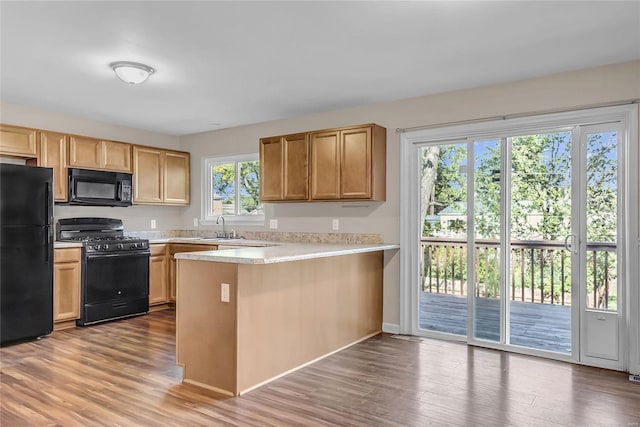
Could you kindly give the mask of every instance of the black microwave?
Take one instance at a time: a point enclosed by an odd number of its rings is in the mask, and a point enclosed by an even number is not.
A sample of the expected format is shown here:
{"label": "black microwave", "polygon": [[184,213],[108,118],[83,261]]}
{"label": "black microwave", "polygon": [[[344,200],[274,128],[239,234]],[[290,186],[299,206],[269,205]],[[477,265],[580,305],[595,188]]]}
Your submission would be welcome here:
{"label": "black microwave", "polygon": [[132,206],[132,174],[128,173],[89,170],[70,168],[68,170],[68,200],[67,204],[72,205],[99,206]]}

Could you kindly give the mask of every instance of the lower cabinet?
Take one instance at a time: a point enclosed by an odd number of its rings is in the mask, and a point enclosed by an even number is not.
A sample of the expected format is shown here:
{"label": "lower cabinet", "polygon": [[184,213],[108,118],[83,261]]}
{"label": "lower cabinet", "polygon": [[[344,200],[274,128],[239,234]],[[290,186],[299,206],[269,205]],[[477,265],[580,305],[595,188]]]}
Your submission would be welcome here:
{"label": "lower cabinet", "polygon": [[175,257],[175,253],[188,252],[209,251],[218,249],[218,245],[190,244],[171,244],[169,247],[170,256],[169,263],[169,302],[176,302],[176,283],[177,263]]}
{"label": "lower cabinet", "polygon": [[81,248],[65,248],[54,250],[54,276],[53,280],[54,292],[53,310],[54,330],[58,330],[75,326],[75,320],[80,317],[80,293],[81,271]]}
{"label": "lower cabinet", "polygon": [[152,244],[150,247],[150,253],[149,288],[149,305],[152,306],[167,303],[168,287],[168,269],[167,244]]}
{"label": "lower cabinet", "polygon": [[176,243],[162,244],[150,244],[150,248],[149,301],[150,307],[171,303],[176,301],[176,263],[175,254],[181,252],[191,252],[217,250],[218,245],[194,244],[180,244]]}

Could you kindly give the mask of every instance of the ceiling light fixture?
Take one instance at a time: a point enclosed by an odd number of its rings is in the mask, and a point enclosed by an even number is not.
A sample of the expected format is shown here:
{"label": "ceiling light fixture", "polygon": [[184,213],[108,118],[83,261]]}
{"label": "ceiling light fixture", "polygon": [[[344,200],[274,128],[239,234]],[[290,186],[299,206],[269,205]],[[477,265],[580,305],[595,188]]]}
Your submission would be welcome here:
{"label": "ceiling light fixture", "polygon": [[153,68],[141,63],[126,61],[120,61],[109,64],[119,79],[128,84],[140,84],[147,80],[148,77],[156,71]]}

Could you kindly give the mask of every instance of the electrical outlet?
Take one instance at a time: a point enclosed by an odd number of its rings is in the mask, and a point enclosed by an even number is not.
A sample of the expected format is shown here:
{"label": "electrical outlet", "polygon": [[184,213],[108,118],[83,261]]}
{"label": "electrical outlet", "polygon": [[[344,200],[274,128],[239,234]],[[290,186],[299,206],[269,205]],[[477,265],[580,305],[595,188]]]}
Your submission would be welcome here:
{"label": "electrical outlet", "polygon": [[221,283],[221,302],[227,302],[227,304],[230,300],[230,294],[229,296],[230,290],[230,285],[226,283]]}
{"label": "electrical outlet", "polygon": [[156,229],[156,221],[155,219],[151,219],[150,224],[151,229]]}
{"label": "electrical outlet", "polygon": [[629,380],[633,382],[640,383],[640,375],[636,375],[632,374],[630,375],[629,376]]}
{"label": "electrical outlet", "polygon": [[198,219],[199,218],[195,217],[193,219],[193,225],[194,227],[198,227],[199,224]]}
{"label": "electrical outlet", "polygon": [[271,219],[269,223],[269,228],[272,229],[277,229],[278,227],[278,220],[276,219]]}
{"label": "electrical outlet", "polygon": [[333,219],[332,222],[332,230],[336,231],[339,230],[339,219]]}

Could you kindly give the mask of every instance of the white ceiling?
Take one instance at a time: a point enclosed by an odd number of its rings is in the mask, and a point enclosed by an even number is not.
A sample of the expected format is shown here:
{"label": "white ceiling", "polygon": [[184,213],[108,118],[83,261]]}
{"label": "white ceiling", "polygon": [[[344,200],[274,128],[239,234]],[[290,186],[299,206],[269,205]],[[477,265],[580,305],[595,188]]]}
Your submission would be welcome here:
{"label": "white ceiling", "polygon": [[[640,58],[640,2],[544,2],[307,2],[252,2],[120,1],[0,2],[0,85],[2,102],[24,105],[164,133],[180,135],[277,119],[514,80]],[[158,70],[143,86],[128,86],[117,79],[107,64],[121,59],[145,63]]]}

